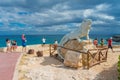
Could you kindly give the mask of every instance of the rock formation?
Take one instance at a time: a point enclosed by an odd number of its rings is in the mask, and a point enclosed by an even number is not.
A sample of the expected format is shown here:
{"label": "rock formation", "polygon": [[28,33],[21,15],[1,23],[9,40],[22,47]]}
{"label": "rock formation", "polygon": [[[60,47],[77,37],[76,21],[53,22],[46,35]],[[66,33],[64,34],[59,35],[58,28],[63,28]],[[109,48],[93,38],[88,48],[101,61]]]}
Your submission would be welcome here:
{"label": "rock formation", "polygon": [[[82,54],[84,53],[79,53],[82,52],[87,52],[89,48],[90,49],[94,49],[97,48],[93,45],[91,40],[84,40],[80,42],[79,42],[76,40],[71,40],[69,41],[63,46],[67,49],[62,48],[61,50],[61,54],[62,53],[64,58],[64,62],[65,66],[69,66],[72,67],[77,68],[81,66],[82,66]],[[79,51],[80,51],[80,52],[76,52]]]}
{"label": "rock formation", "polygon": [[[81,25],[77,30],[73,31],[72,32],[65,35],[61,40],[59,44],[59,46],[66,47],[66,43],[68,47],[69,46],[73,46],[75,48],[73,49],[78,49],[79,47],[79,50],[83,50],[81,49],[84,47],[80,46],[84,44],[79,42],[81,42],[81,38],[84,37],[88,38],[86,39],[89,40],[89,33],[91,26],[92,21],[89,19],[84,20],[81,24]],[[58,51],[57,49],[58,53],[58,55],[62,58],[60,59],[64,59],[64,55],[63,51],[61,47],[58,47]],[[74,40],[78,40],[76,41],[74,41]],[[72,45],[75,44],[74,46]],[[73,40],[72,42],[71,40],[72,40]]]}

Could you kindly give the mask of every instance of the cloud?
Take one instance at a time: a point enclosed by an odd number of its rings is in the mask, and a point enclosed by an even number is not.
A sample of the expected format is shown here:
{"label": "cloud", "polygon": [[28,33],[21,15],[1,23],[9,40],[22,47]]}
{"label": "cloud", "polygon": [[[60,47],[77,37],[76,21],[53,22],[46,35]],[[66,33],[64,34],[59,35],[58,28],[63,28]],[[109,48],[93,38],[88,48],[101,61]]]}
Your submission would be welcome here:
{"label": "cloud", "polygon": [[95,16],[98,16],[96,17],[106,20],[104,19],[110,20],[114,20],[115,19],[114,16],[110,16],[105,14],[99,14]]}
{"label": "cloud", "polygon": [[25,5],[26,1],[27,0],[0,0],[0,6],[3,7],[20,7],[24,5]]}
{"label": "cloud", "polygon": [[96,25],[97,24],[107,24],[105,22],[101,20],[102,21],[99,20],[97,20],[92,23],[92,24]]}
{"label": "cloud", "polygon": [[104,4],[97,5],[96,8],[97,10],[102,11],[109,9],[111,6],[111,5],[103,3]]}
{"label": "cloud", "polygon": [[[91,18],[93,20],[93,24],[92,27],[96,27],[101,25],[106,27],[111,28],[110,25],[114,26],[116,23],[119,24],[120,17],[119,14],[120,13],[119,11],[120,7],[117,1],[114,1],[114,2],[111,0],[107,1],[103,0],[99,1],[79,0],[74,1],[74,0],[34,0],[35,1],[29,0],[0,0],[1,1],[0,6],[0,29],[1,29],[0,31],[10,30],[11,31],[25,31],[26,33],[32,31],[30,32],[40,33],[45,32],[46,34],[53,33],[65,33],[69,32],[75,28],[77,28],[77,26],[78,24],[79,26],[83,19],[87,18]],[[114,6],[116,5],[117,7]],[[107,25],[109,26],[104,26]]]}
{"label": "cloud", "polygon": [[90,16],[94,13],[94,10],[92,9],[86,9],[85,11],[84,9],[83,16],[86,18]]}

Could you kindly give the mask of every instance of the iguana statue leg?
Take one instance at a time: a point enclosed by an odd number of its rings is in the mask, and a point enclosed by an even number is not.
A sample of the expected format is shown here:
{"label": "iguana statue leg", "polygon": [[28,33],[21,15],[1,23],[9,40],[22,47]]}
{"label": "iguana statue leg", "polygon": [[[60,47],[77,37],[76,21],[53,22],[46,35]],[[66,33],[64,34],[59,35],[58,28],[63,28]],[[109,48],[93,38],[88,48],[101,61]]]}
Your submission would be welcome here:
{"label": "iguana statue leg", "polygon": [[89,37],[87,33],[86,37],[88,41],[89,39]]}

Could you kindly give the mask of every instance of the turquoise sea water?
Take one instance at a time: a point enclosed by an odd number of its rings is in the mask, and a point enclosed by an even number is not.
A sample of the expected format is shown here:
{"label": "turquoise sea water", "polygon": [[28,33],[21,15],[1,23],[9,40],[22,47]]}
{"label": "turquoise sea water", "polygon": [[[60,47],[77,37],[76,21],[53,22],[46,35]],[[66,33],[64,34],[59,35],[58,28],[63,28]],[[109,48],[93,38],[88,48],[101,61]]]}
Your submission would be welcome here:
{"label": "turquoise sea water", "polygon": [[[26,35],[27,41],[27,45],[40,44],[42,44],[42,38],[45,37],[46,39],[46,44],[53,44],[55,40],[58,40],[59,43],[61,39],[64,35]],[[5,47],[6,45],[6,41],[5,43],[6,38],[9,38],[11,40],[16,40],[19,47],[20,45],[21,47],[21,35],[0,35],[0,47]],[[113,35],[97,35],[93,34],[95,35],[91,34],[90,33],[90,37],[91,39],[98,38],[99,42],[101,38],[105,39],[105,40],[112,36]],[[113,42],[113,44],[117,44],[118,45],[119,44],[120,46],[120,43]],[[106,41],[105,43],[107,43]]]}

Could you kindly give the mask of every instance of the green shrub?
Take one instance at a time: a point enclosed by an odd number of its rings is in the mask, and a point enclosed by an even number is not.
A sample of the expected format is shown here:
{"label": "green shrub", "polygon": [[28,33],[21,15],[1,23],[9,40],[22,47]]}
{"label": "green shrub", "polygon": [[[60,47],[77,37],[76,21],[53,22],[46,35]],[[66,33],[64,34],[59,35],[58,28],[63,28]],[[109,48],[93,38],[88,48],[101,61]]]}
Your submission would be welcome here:
{"label": "green shrub", "polygon": [[118,72],[119,76],[118,74],[118,80],[120,80],[120,57],[119,55],[118,67]]}

